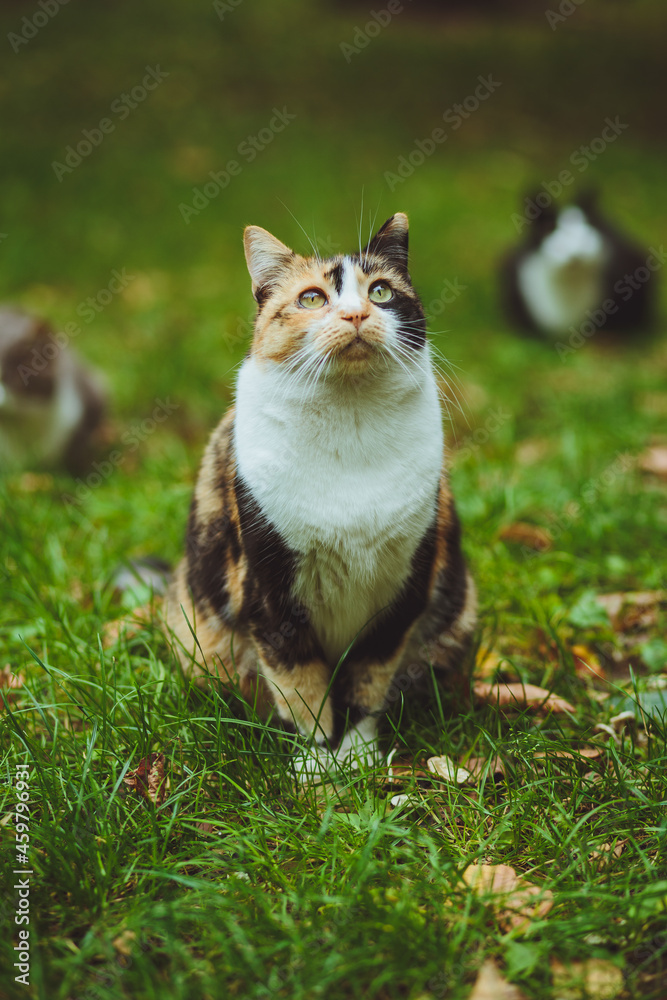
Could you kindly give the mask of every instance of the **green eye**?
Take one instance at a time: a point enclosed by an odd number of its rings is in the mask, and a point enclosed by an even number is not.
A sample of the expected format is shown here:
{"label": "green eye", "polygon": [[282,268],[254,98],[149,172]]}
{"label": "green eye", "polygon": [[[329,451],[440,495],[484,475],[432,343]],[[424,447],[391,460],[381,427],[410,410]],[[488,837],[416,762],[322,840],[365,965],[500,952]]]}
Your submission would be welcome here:
{"label": "green eye", "polygon": [[298,300],[300,305],[309,309],[319,309],[327,303],[327,297],[320,289],[314,288],[305,291],[300,295]]}
{"label": "green eye", "polygon": [[381,304],[390,301],[393,297],[393,292],[391,288],[386,282],[378,281],[371,286],[369,290],[369,298],[372,302]]}

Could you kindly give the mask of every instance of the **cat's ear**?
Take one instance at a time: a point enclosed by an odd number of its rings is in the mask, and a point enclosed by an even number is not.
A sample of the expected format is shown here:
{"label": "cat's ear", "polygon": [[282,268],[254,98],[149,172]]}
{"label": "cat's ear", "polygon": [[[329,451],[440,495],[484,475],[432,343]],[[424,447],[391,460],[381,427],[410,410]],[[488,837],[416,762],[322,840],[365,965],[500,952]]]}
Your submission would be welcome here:
{"label": "cat's ear", "polygon": [[409,227],[408,216],[400,211],[387,220],[370,241],[362,253],[382,256],[395,266],[407,271],[408,261],[408,231]]}
{"label": "cat's ear", "polygon": [[289,248],[263,228],[255,226],[247,226],[244,231],[244,245],[247,264],[252,281],[252,289],[254,297],[259,300],[262,289],[276,281],[284,270],[290,266],[296,256],[293,250]]}

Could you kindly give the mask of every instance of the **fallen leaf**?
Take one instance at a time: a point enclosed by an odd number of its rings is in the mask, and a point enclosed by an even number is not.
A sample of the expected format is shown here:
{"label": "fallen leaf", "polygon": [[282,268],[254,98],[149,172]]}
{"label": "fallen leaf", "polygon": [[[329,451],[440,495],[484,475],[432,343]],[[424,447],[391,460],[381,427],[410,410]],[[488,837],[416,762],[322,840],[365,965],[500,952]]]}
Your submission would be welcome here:
{"label": "fallen leaf", "polygon": [[25,680],[23,673],[14,674],[10,665],[7,663],[0,673],[0,698],[6,704],[15,699],[19,689],[23,687]]}
{"label": "fallen leaf", "polygon": [[125,956],[129,956],[132,951],[132,945],[136,938],[136,933],[126,928],[113,942],[113,946],[116,951]]}
{"label": "fallen leaf", "polygon": [[615,843],[609,842],[602,845],[597,849],[591,852],[588,857],[590,861],[599,860],[609,860],[611,856],[619,859],[627,843],[627,839],[617,840]]}
{"label": "fallen leaf", "polygon": [[208,822],[204,821],[197,821],[194,826],[204,834],[212,834],[216,832],[216,827],[212,824]]}
{"label": "fallen leaf", "polygon": [[527,522],[516,522],[505,526],[499,531],[499,538],[504,541],[512,542],[537,551],[545,551],[551,548],[553,544],[553,538],[549,531],[545,529]]}
{"label": "fallen leaf", "polygon": [[469,1000],[523,1000],[523,995],[519,989],[505,980],[492,960],[487,960],[480,969],[477,979]]}
{"label": "fallen leaf", "polygon": [[574,707],[564,699],[544,689],[534,685],[517,683],[506,683],[492,684],[484,682],[474,682],[473,687],[473,692],[478,701],[488,704],[519,709],[524,708],[535,708],[547,712],[551,711],[557,713],[568,712],[575,713]]}
{"label": "fallen leaf", "polygon": [[123,782],[133,791],[137,792],[156,805],[162,804],[166,795],[165,762],[164,752],[152,753],[147,758],[142,758],[137,768],[127,773]]}
{"label": "fallen leaf", "polygon": [[602,680],[606,680],[606,675],[597,655],[588,646],[578,644],[572,646],[571,651],[573,655],[575,672],[578,676],[586,678],[592,676]]}
{"label": "fallen leaf", "polygon": [[488,768],[488,774],[495,779],[505,777],[506,771],[504,761],[498,756],[490,758],[478,757],[472,757],[465,761],[465,766],[469,771],[472,778],[481,778]]}
{"label": "fallen leaf", "polygon": [[648,448],[640,454],[638,462],[640,470],[662,478],[667,478],[667,445],[655,445]]}
{"label": "fallen leaf", "polygon": [[458,767],[448,756],[444,756],[432,757],[427,760],[427,767],[430,772],[450,782],[457,784],[464,784],[470,776],[470,772],[467,769]]}
{"label": "fallen leaf", "polygon": [[551,892],[529,883],[510,866],[506,865],[472,864],[463,872],[463,879],[477,894],[491,896],[499,925],[504,931],[515,930],[526,930],[532,921],[545,917],[553,905],[553,897]]}
{"label": "fallen leaf", "polygon": [[620,632],[639,627],[650,628],[656,624],[660,606],[667,603],[667,592],[663,590],[658,591],[614,593],[596,595],[595,600],[597,604],[604,608],[608,615],[614,629]]}
{"label": "fallen leaf", "polygon": [[556,758],[565,759],[596,759],[600,757],[602,753],[602,748],[583,748],[572,751],[543,751],[535,752],[533,756],[536,759]]}
{"label": "fallen leaf", "polygon": [[622,991],[624,983],[622,971],[611,962],[600,959],[590,959],[583,962],[574,962],[566,966],[556,959],[551,959],[551,966],[553,985],[556,991],[557,1000],[596,1000],[612,1000]]}

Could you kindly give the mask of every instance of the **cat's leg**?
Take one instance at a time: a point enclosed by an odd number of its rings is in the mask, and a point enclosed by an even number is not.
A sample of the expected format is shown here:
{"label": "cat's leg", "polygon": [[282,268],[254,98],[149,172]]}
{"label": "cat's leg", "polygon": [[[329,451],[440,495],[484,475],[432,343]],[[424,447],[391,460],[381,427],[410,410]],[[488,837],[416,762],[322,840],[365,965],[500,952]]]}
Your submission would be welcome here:
{"label": "cat's leg", "polygon": [[165,600],[164,617],[173,645],[173,649],[185,673],[193,677],[198,684],[203,685],[213,677],[226,685],[238,683],[245,695],[246,678],[256,672],[256,658],[252,643],[242,632],[233,630],[202,602],[195,602],[187,585],[187,565],[184,560],[176,569]]}
{"label": "cat's leg", "polygon": [[311,737],[318,743],[330,741],[333,736],[333,710],[329,691],[331,672],[324,661],[315,656],[294,663],[265,643],[256,639],[255,648],[260,673],[267,683],[280,718],[293,726],[304,736]]}
{"label": "cat's leg", "polygon": [[437,597],[425,615],[421,631],[426,640],[421,649],[420,656],[426,664],[430,663],[439,671],[450,672],[458,668],[471,642],[477,622],[478,606],[476,588],[471,574],[466,570],[465,591],[460,606],[452,620],[448,614],[443,615],[443,601]]}

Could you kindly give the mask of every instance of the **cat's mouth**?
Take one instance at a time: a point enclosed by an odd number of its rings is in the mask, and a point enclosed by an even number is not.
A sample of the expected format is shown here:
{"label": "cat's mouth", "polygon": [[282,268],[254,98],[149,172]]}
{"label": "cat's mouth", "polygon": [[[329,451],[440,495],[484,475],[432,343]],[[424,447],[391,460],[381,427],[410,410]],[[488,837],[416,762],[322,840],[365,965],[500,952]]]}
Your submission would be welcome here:
{"label": "cat's mouth", "polygon": [[357,330],[352,333],[342,336],[333,343],[330,348],[331,355],[347,366],[353,363],[359,363],[367,361],[376,355],[379,345],[375,338],[361,333]]}

